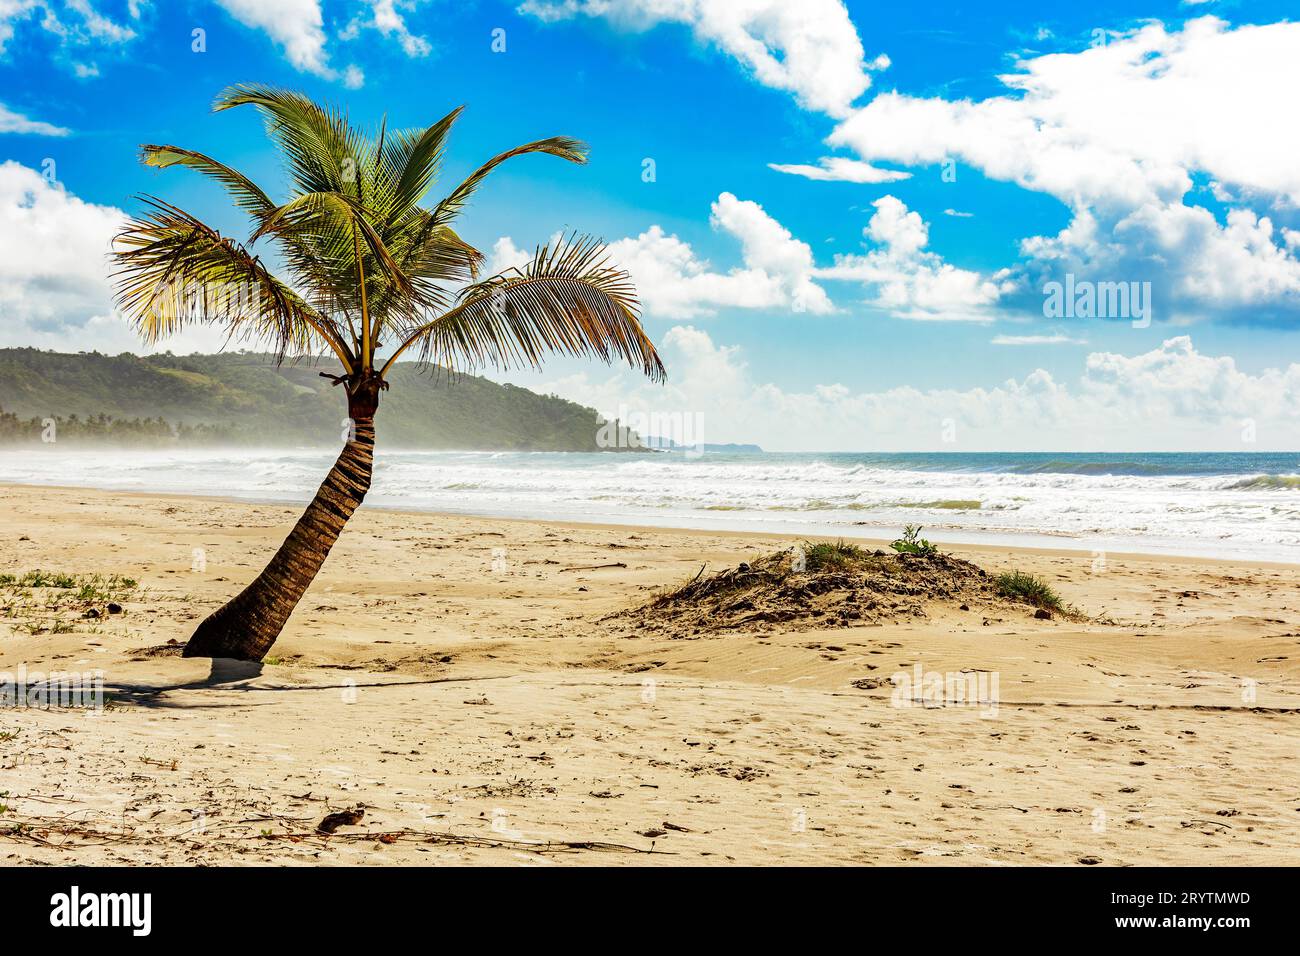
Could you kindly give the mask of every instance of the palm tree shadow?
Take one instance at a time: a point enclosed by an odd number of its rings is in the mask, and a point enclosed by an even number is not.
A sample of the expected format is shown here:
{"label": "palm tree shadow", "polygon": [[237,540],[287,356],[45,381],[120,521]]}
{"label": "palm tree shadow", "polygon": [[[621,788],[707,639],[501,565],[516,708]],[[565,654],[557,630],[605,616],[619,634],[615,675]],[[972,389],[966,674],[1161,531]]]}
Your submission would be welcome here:
{"label": "palm tree shadow", "polygon": [[[202,679],[170,684],[142,684],[120,683],[105,686],[105,694],[142,706],[165,707],[179,706],[162,699],[165,694],[175,691],[213,689],[228,690],[248,690],[253,688],[240,687],[240,682],[255,679],[263,673],[264,665],[260,662],[252,662],[229,658],[211,658],[209,674]],[[197,707],[219,707],[228,706],[228,702],[201,704]]]}
{"label": "palm tree shadow", "polygon": [[177,686],[175,689],[197,689],[221,686],[255,678],[262,674],[264,666],[261,662],[246,661],[229,658],[211,658],[210,663],[210,671],[208,676],[204,679]]}
{"label": "palm tree shadow", "polygon": [[239,705],[244,702],[230,699],[181,702],[167,699],[166,695],[173,691],[204,690],[245,693],[275,693],[297,691],[349,690],[406,686],[416,686],[493,679],[489,677],[451,677],[420,680],[379,680],[363,683],[355,682],[290,685],[253,685],[248,682],[262,675],[264,667],[262,663],[226,658],[212,658],[208,675],[202,679],[170,684],[138,684],[118,683],[104,688],[106,694],[142,707],[188,709],[213,709]]}

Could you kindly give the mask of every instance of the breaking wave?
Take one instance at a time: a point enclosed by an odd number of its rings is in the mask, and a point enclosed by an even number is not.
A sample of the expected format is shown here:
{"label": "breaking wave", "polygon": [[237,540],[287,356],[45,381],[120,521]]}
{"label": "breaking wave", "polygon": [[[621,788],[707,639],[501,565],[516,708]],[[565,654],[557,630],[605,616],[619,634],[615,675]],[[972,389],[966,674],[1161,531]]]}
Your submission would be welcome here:
{"label": "breaking wave", "polygon": [[[380,451],[368,505],[416,510],[686,527],[763,529],[778,532],[891,538],[906,523],[922,524],[933,541],[1050,539],[1049,544],[1092,550],[1133,550],[1300,561],[1300,456],[1272,454],[1100,455],[1022,454],[587,454]],[[63,450],[49,448],[0,451],[0,481],[223,496],[265,501],[306,502],[335,457],[333,451],[265,450],[162,452]]]}

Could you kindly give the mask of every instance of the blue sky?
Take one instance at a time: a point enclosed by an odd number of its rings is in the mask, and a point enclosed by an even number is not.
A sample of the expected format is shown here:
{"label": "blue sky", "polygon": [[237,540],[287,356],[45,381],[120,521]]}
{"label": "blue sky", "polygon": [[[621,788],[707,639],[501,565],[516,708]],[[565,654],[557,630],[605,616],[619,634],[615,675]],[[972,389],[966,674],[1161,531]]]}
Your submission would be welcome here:
{"label": "blue sky", "polygon": [[[212,97],[233,81],[277,83],[345,104],[355,121],[424,126],[464,102],[446,173],[448,183],[500,149],[549,134],[575,135],[592,146],[588,167],[529,156],[501,169],[480,193],[462,232],[504,266],[560,229],[603,235],[639,283],[648,331],[663,347],[671,382],[652,390],[626,372],[572,361],[502,377],[616,411],[620,406],[706,415],[709,440],[753,440],[784,448],[1230,448],[1295,449],[1300,315],[1300,140],[1279,93],[1300,83],[1300,36],[1283,3],[885,4],[759,0],[528,0],[524,3],[413,2],[8,0],[0,11],[0,213],[12,253],[0,270],[0,345],[139,350],[106,296],[101,251],[115,219],[142,192],[156,193],[238,236],[249,232],[217,188],[181,171],[146,171],[134,159],[140,142],[172,143],[212,153],[274,187],[279,170],[253,113],[209,114]],[[1150,320],[1044,316],[1044,286],[1069,274],[1088,282],[1150,282]],[[173,344],[177,351],[216,346],[200,332]]]}

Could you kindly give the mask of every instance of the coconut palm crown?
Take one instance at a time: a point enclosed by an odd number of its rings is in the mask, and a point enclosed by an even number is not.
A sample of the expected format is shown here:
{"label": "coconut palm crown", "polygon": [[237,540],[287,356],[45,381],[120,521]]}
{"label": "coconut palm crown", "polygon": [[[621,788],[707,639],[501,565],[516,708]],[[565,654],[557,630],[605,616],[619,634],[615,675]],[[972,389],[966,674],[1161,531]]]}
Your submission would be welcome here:
{"label": "coconut palm crown", "polygon": [[[586,146],[565,136],[537,140],[493,156],[431,207],[420,205],[439,173],[451,129],[463,109],[457,108],[426,129],[359,131],[342,111],[317,104],[300,93],[256,85],[236,85],[218,95],[214,111],[253,105],[284,159],[292,196],[279,204],[241,172],[199,152],[174,146],[144,145],[141,161],[155,167],[187,166],[219,182],[253,222],[247,244],[223,236],[194,216],[156,197],[142,197],[145,208],[118,236],[113,251],[118,306],[150,343],[195,323],[222,326],[230,336],[271,344],[277,356],[332,353],[342,368],[329,378],[346,389],[351,426],[348,441],[315,498],[266,569],[243,592],[204,621],[186,646],[186,655],[259,660],[266,654],[370,486],[374,436],[373,421],[388,370],[403,355],[448,368],[538,366],[548,352],[622,359],[660,382],[665,368],[640,324],[635,291],[627,274],[609,263],[602,242],[576,235],[538,248],[527,264],[490,277],[479,276],[485,256],[455,232],[455,224],[477,189],[497,166],[517,156],[540,152],[584,164]],[[282,267],[280,276],[249,248],[260,241],[274,243]]]}

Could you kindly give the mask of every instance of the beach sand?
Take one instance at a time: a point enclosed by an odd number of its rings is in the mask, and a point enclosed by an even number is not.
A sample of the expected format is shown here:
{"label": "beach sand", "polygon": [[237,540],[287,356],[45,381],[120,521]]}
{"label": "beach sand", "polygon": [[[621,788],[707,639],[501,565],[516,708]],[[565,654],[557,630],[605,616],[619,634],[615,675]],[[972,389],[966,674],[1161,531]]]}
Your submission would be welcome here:
{"label": "beach sand", "polygon": [[[300,509],[217,500],[0,486],[0,572],[55,571],[127,575],[140,581],[119,614],[74,620],[70,631],[55,634],[11,605],[0,619],[0,671],[103,670],[109,705],[99,714],[63,709],[0,710],[0,863],[673,865],[712,864],[1300,864],[1300,567],[1130,555],[962,546],[950,550],[992,572],[1019,569],[1043,576],[1089,620],[1035,619],[1030,608],[927,606],[924,615],[868,626],[651,636],[601,619],[666,587],[793,544],[780,536],[557,524],[363,509],[352,521],[263,667],[176,657],[195,624],[251,580],[286,534]],[[998,706],[894,705],[892,675],[918,673],[986,672],[997,677]],[[364,804],[364,817],[326,837],[314,831],[326,814]]]}

